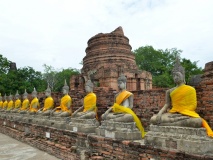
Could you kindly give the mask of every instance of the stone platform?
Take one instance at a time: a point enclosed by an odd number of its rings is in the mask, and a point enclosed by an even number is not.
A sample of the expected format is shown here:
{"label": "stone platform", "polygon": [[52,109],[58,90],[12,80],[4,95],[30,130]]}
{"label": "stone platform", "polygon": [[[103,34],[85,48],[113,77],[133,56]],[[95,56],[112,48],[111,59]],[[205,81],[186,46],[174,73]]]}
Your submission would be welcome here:
{"label": "stone platform", "polygon": [[171,150],[173,149],[184,152],[192,154],[208,155],[211,154],[213,155],[213,138],[208,137],[206,134],[206,129],[204,128],[196,128],[184,127],[166,126],[162,126],[150,125],[150,131],[146,134],[145,139],[145,145],[147,145],[155,147],[161,149],[167,149]]}
{"label": "stone platform", "polygon": [[68,131],[69,130],[76,132],[91,133],[95,133],[95,129],[99,126],[99,121],[98,123],[97,119],[93,118],[95,119],[85,119],[71,118],[69,125]]}
{"label": "stone platform", "polygon": [[96,134],[100,136],[116,139],[125,140],[140,140],[141,138],[141,133],[138,129],[135,124],[135,122],[126,123],[120,122],[106,121],[102,121],[100,126],[96,129]]}

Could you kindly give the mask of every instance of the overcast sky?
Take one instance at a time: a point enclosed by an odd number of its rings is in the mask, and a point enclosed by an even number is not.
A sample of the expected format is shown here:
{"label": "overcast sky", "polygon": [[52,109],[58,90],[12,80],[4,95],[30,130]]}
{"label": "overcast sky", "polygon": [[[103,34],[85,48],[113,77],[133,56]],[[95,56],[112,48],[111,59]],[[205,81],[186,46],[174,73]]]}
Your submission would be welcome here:
{"label": "overcast sky", "polygon": [[116,29],[117,27],[122,26],[124,33],[129,39],[133,50],[146,45],[151,45],[156,49],[176,48],[183,51],[180,57],[189,59],[192,61],[199,61],[198,66],[204,68],[206,62],[213,61],[213,0],[0,0],[0,53],[9,60],[15,62],[18,68],[29,66],[33,67],[36,71],[43,71],[43,64],[50,65],[57,69],[64,68],[74,68],[81,69],[82,65],[79,64],[86,54],[85,51],[88,39],[99,33],[108,33]]}

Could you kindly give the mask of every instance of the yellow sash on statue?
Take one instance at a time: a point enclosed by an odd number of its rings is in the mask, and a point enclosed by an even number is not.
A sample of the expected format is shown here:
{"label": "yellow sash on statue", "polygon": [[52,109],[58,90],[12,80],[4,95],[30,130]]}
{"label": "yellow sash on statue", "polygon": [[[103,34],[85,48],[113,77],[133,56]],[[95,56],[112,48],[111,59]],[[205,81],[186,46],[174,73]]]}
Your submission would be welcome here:
{"label": "yellow sash on statue", "polygon": [[44,112],[45,111],[53,108],[54,106],[54,102],[52,97],[48,97],[45,99],[44,106],[44,107],[42,111]]}
{"label": "yellow sash on statue", "polygon": [[96,114],[96,118],[99,118],[97,116],[97,112],[96,99],[97,99],[95,94],[91,92],[92,93],[88,93],[84,98],[84,108],[83,112],[85,112],[89,110],[94,111]]}
{"label": "yellow sash on statue", "polygon": [[27,99],[25,99],[22,104],[22,107],[20,109],[21,111],[26,110],[29,108],[29,100]]}
{"label": "yellow sash on statue", "polygon": [[[30,108],[30,112],[37,112],[40,107],[40,105],[38,99],[39,98],[35,98],[31,101]],[[37,103],[37,107],[36,108],[32,107]]]}
{"label": "yellow sash on statue", "polygon": [[14,103],[11,99],[11,101],[9,101],[8,105],[7,110],[9,110],[13,109],[14,105]]}
{"label": "yellow sash on statue", "polygon": [[4,101],[3,106],[4,109],[7,109],[8,103],[8,101]]}
{"label": "yellow sash on statue", "polygon": [[140,130],[142,138],[144,138],[145,134],[144,129],[139,118],[137,116],[131,109],[124,106],[119,105],[130,96],[132,95],[132,93],[125,90],[126,91],[122,91],[116,98],[116,103],[114,103],[113,107],[112,105],[113,111],[113,112],[118,113],[127,113],[132,115],[138,129]]}
{"label": "yellow sash on statue", "polygon": [[21,107],[21,100],[19,99],[18,98],[15,102],[15,109],[16,109]]}
{"label": "yellow sash on statue", "polygon": [[3,101],[0,101],[0,108],[3,108]]}
{"label": "yellow sash on statue", "polygon": [[[171,92],[170,95],[172,102],[172,109],[168,112],[172,113],[176,113],[176,112],[181,114],[196,118],[200,118],[199,113],[198,115],[195,111],[197,106],[196,91],[193,87],[186,85],[182,85]],[[206,121],[202,118],[202,126],[206,129],[208,136],[213,137],[213,132],[212,130]]]}
{"label": "yellow sash on statue", "polygon": [[68,95],[64,95],[66,96],[62,97],[61,102],[59,107],[58,105],[56,112],[63,111],[63,112],[67,112],[71,113],[71,110],[66,107],[68,106],[66,106],[69,101],[71,105],[72,104],[72,100],[70,96]]}

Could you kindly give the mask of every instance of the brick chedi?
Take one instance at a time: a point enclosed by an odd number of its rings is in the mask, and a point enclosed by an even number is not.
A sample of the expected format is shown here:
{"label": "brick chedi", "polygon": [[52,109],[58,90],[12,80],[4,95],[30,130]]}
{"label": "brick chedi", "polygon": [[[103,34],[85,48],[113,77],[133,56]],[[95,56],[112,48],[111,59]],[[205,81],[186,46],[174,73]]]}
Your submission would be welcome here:
{"label": "brick chedi", "polygon": [[137,66],[135,61],[135,57],[131,50],[132,48],[129,43],[129,40],[124,34],[122,27],[118,27],[117,29],[110,33],[100,33],[96,35],[88,40],[88,46],[86,49],[86,55],[83,59],[83,67],[81,71],[81,75],[72,77],[70,83],[71,89],[75,89],[77,87],[83,87],[85,82],[89,76],[96,86],[104,87],[108,87],[112,88],[116,90],[118,89],[117,84],[117,78],[123,73],[127,78],[127,90],[133,91],[136,90],[143,90],[152,89],[152,77],[150,73],[146,71],[140,71]]}

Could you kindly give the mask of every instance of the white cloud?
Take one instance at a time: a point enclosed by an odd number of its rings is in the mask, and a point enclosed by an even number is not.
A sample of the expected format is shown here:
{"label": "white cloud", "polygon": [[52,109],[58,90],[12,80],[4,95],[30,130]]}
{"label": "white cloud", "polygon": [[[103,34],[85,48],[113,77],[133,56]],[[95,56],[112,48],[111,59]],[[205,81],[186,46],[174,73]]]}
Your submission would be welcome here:
{"label": "white cloud", "polygon": [[119,0],[113,1],[101,0],[80,0],[76,1],[72,0],[14,0],[0,0],[0,54],[17,63],[17,67],[31,66],[36,70],[43,71],[43,64],[51,65],[56,68],[66,68],[70,67],[79,69],[83,66],[79,64],[86,54],[85,51],[89,38],[101,32],[108,33],[120,26],[122,26],[125,34],[130,40],[133,50],[145,45],[152,45],[155,49],[177,48],[183,50],[182,57],[188,58],[192,61],[199,61],[198,65],[203,68],[206,63],[213,60],[212,54],[213,50],[212,40],[213,34],[212,30],[213,26],[213,11],[211,8],[213,1],[209,0],[136,0]]}

